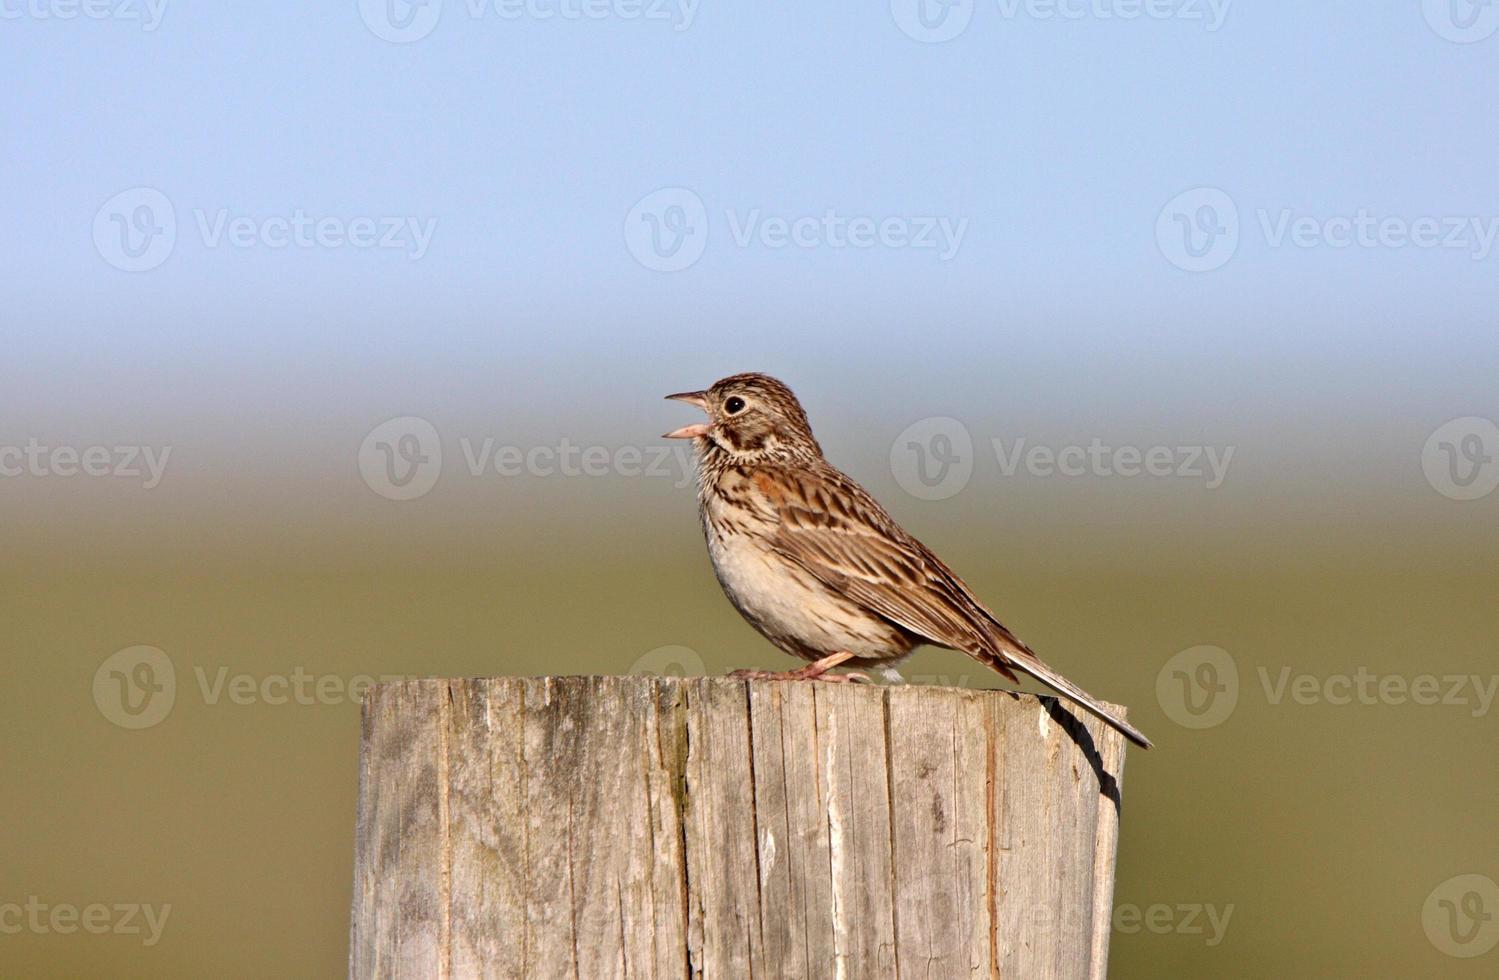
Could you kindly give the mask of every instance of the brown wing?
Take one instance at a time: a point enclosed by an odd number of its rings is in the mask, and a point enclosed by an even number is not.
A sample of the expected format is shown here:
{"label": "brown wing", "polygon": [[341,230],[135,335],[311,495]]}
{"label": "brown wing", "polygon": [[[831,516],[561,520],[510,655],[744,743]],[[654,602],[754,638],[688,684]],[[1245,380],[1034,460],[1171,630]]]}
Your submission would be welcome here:
{"label": "brown wing", "polygon": [[1002,657],[1035,655],[1006,629],[953,572],[916,539],[903,530],[861,486],[826,463],[819,467],[763,468],[750,477],[778,518],[775,548],[842,594],[933,644],[969,652],[1015,681]]}
{"label": "brown wing", "polygon": [[1151,745],[1146,737],[1108,707],[1049,666],[999,622],[962,581],[926,547],[902,529],[862,487],[830,465],[823,462],[807,467],[761,467],[747,474],[773,520],[776,550],[846,597],[931,643],[963,651],[1015,682],[1015,667],[1062,693],[1144,747]]}

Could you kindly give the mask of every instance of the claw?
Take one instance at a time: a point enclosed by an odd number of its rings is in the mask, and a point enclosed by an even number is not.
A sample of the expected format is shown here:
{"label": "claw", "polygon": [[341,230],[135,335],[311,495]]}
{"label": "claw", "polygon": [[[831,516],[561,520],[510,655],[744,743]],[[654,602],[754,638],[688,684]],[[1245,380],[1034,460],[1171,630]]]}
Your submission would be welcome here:
{"label": "claw", "polygon": [[866,674],[856,672],[841,674],[823,674],[814,679],[831,683],[869,684],[874,683]]}

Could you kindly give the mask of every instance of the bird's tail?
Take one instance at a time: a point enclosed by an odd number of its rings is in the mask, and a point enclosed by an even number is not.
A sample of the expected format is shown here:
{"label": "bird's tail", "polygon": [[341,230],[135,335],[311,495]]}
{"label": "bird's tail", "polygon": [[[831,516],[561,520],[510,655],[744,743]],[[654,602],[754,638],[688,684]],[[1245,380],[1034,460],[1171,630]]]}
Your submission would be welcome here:
{"label": "bird's tail", "polygon": [[1118,731],[1135,744],[1148,749],[1153,744],[1143,733],[1107,708],[1096,698],[1086,692],[1028,651],[998,658],[1004,666],[1021,670],[1084,708]]}

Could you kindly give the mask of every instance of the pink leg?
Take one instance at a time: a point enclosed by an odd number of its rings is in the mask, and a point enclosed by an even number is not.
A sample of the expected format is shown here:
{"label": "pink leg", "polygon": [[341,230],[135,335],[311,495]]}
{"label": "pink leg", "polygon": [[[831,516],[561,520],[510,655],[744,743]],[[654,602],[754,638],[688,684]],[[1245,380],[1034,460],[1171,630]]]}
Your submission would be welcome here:
{"label": "pink leg", "polygon": [[757,680],[783,680],[788,681],[819,680],[836,683],[868,683],[869,679],[862,674],[828,674],[829,670],[840,665],[853,658],[853,654],[840,651],[825,656],[800,669],[781,672],[754,670],[739,670],[732,672],[729,676],[736,679]]}

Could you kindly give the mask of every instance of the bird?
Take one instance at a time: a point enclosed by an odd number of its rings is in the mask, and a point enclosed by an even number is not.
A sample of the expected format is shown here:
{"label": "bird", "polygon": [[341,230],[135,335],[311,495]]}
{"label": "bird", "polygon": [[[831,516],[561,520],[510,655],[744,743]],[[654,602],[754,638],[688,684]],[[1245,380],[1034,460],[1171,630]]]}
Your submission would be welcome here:
{"label": "bird", "polygon": [[727,376],[704,389],[665,396],[700,408],[708,419],[667,432],[662,438],[691,440],[696,459],[699,517],[714,572],[728,600],[757,631],[782,651],[810,662],[792,671],[737,671],[731,676],[763,680],[869,681],[863,674],[829,673],[835,667],[880,671],[891,682],[901,681],[896,665],[923,644],[962,651],[1015,683],[1020,670],[1092,713],[1142,748],[1152,746],[1144,734],[1046,663],[1002,623],[954,571],[905,529],[858,483],[829,463],[794,392],[770,375],[752,372]]}

